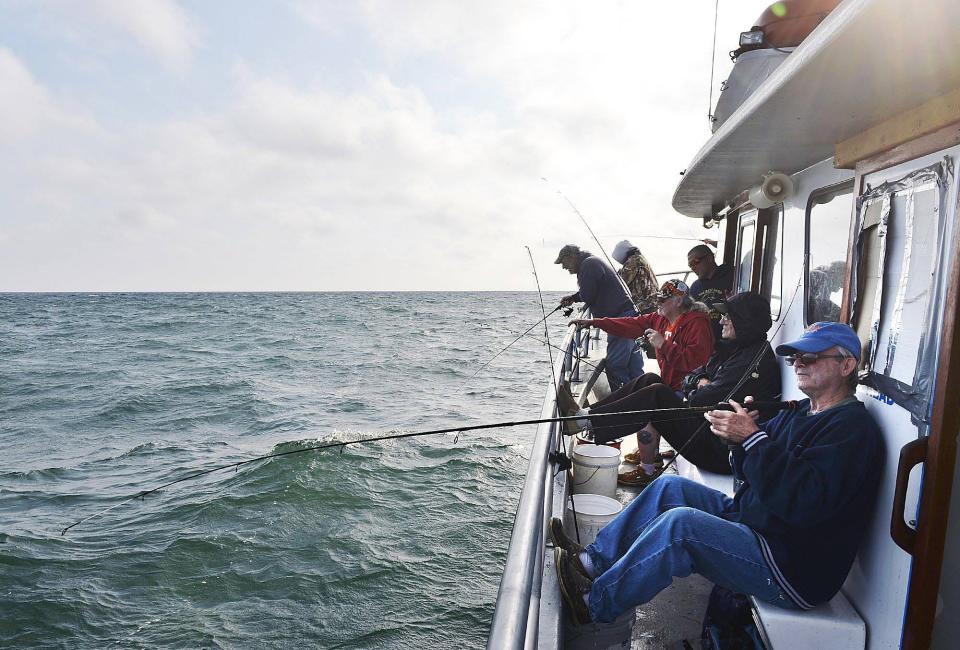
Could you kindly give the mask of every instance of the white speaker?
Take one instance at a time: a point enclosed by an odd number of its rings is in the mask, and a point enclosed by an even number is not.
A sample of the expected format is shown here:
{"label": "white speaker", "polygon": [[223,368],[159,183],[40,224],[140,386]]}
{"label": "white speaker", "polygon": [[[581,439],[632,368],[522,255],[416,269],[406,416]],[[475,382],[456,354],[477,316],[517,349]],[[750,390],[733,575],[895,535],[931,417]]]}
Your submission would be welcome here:
{"label": "white speaker", "polygon": [[760,184],[750,189],[749,194],[750,203],[758,208],[767,208],[783,201],[792,194],[794,187],[793,182],[789,176],[780,172],[769,172],[762,177]]}

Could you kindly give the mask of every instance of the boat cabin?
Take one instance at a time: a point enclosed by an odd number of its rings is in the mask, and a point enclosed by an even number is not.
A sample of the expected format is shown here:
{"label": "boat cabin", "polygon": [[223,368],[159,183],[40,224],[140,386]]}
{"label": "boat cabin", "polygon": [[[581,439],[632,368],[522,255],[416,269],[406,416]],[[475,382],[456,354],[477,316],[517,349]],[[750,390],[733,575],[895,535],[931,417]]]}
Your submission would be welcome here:
{"label": "boat cabin", "polygon": [[[960,233],[957,229],[960,152],[960,59],[952,50],[960,35],[960,10],[947,0],[884,0],[807,3],[827,8],[798,43],[771,48],[745,47],[719,101],[711,137],[691,161],[672,199],[679,218],[695,218],[718,235],[718,259],[735,265],[735,291],[754,290],[771,299],[773,345],[799,337],[805,327],[820,320],[849,323],[858,333],[863,349],[857,394],[883,430],[887,459],[874,516],[855,563],[836,599],[809,612],[792,612],[754,602],[754,616],[762,645],[768,648],[953,648],[960,631],[960,477],[956,471],[960,393]],[[552,423],[539,428],[517,515],[489,641],[489,648],[581,647],[658,647],[655,617],[686,612],[678,600],[656,609],[657,596],[633,623],[633,640],[622,646],[598,632],[594,639],[566,624],[545,529],[550,516],[564,516],[569,507],[570,473],[557,470],[549,454],[566,441]],[[558,370],[578,388],[583,400],[604,388],[589,365],[603,357],[601,341],[571,331]],[[678,472],[731,492],[731,478],[706,475],[681,460]],[[784,399],[802,399],[790,368],[784,366]],[[544,418],[557,413],[551,386],[543,407]],[[697,611],[702,619],[706,591],[691,587],[686,595],[701,599]]]}

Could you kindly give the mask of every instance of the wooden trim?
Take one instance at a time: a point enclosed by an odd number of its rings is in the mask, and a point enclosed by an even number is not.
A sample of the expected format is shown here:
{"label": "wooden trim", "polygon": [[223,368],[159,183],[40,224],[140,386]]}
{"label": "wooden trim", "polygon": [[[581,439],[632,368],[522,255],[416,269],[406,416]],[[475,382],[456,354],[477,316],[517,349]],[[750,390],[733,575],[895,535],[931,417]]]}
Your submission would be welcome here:
{"label": "wooden trim", "polygon": [[928,101],[921,105],[893,117],[870,128],[863,132],[836,144],[834,162],[836,168],[853,169],[857,162],[934,132],[946,126],[960,121],[960,88]]}
{"label": "wooden trim", "polygon": [[944,323],[937,371],[934,404],[922,490],[904,626],[902,646],[904,650],[926,650],[931,643],[942,569],[951,494],[957,451],[957,432],[960,427],[960,400],[955,399],[960,392],[960,236],[955,234],[947,297],[944,307]]}
{"label": "wooden trim", "polygon": [[857,162],[855,170],[858,176],[873,173],[960,144],[960,122],[945,127],[934,132],[898,146],[867,159]]}

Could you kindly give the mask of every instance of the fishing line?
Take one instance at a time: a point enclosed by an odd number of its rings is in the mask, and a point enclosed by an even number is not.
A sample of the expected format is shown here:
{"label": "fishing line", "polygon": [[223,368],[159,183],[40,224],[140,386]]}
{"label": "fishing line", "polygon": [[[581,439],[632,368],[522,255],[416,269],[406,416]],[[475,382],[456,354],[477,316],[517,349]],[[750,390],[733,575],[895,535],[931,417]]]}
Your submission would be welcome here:
{"label": "fishing line", "polygon": [[[551,418],[543,418],[472,425],[416,432],[394,434],[329,443],[293,450],[263,455],[252,459],[225,464],[199,471],[140,492],[67,526],[61,531],[61,535],[81,524],[97,518],[118,507],[180,483],[204,476],[219,471],[238,468],[259,461],[299,454],[337,448],[342,450],[350,445],[451,433],[458,434],[471,431],[567,421],[581,419],[577,416],[560,416]],[[730,408],[729,405],[719,404],[714,406],[661,409],[651,409],[592,415],[600,418],[621,415],[639,415],[657,412],[702,412],[719,408]],[[763,408],[778,409],[795,409],[797,402],[764,402],[758,404]]]}
{"label": "fishing line", "polygon": [[466,381],[472,380],[474,378],[485,368],[497,358],[505,352],[518,341],[525,336],[535,328],[546,321],[551,315],[563,308],[559,305],[547,314],[540,320],[535,323],[498,352],[490,359],[474,372]]}
{"label": "fishing line", "polygon": [[716,48],[717,28],[719,9],[719,0],[715,0],[715,12],[713,34],[713,40],[711,56],[710,84],[709,88],[708,111],[708,123],[712,126],[714,119],[712,99],[715,74],[715,60]]}
{"label": "fishing line", "polygon": [[529,246],[525,245],[531,265],[536,285],[542,314],[543,314],[544,334],[550,361],[550,367],[553,380],[553,386],[555,394],[557,389],[558,384],[554,366],[554,361],[551,349],[553,346],[550,340],[549,329],[546,322],[547,318],[541,289],[537,272],[532,254]]}
{"label": "fishing line", "polygon": [[[537,335],[531,333],[524,336],[538,342],[541,344],[546,345],[558,351],[566,353],[565,349],[559,346],[547,342],[539,338]],[[579,362],[597,370],[599,366],[582,357],[578,357]]]}
{"label": "fishing line", "polygon": [[[559,384],[557,379],[552,351],[553,346],[549,336],[549,331],[546,321],[546,316],[543,298],[535,263],[529,246],[524,246],[527,250],[536,284],[541,311],[544,315],[544,334],[549,358],[551,374],[553,381],[552,385],[555,398],[555,406],[559,411],[558,396],[558,390]],[[571,499],[572,506],[571,510],[578,544],[580,541],[578,519],[575,504]],[[557,435],[557,441],[555,453],[559,455],[563,446],[563,436]],[[558,431],[558,434],[563,433]]]}
{"label": "fishing line", "polygon": [[[442,396],[436,399],[440,400],[448,398],[461,392],[476,376],[505,351],[520,339],[526,336],[531,336],[530,332],[551,315],[562,308],[559,306],[542,319],[517,336],[517,338],[503,348],[485,363],[478,368],[471,376],[464,379],[448,391]],[[415,414],[405,420],[402,424],[407,424],[418,415]],[[509,334],[517,334],[514,331],[504,328]],[[544,342],[534,336],[532,337],[542,343]]]}
{"label": "fishing line", "polygon": [[[591,235],[596,243],[611,269],[615,268],[613,263],[596,235],[580,211],[566,195],[558,189],[556,189],[557,194],[563,198],[579,218]],[[639,314],[640,310],[634,301],[630,290],[623,279],[618,273],[614,272],[614,276],[624,290],[636,313]],[[546,177],[540,177],[544,182],[553,185]]]}
{"label": "fishing line", "polygon": [[[767,349],[767,346],[761,346],[758,352],[746,371],[734,387],[727,395],[725,402],[731,399],[733,394],[745,383],[749,375],[755,371]],[[791,311],[800,288],[803,277],[803,270],[801,273],[787,309],[774,332],[768,339],[768,346],[770,340],[774,340],[782,327]],[[675,463],[680,456],[682,451],[688,447],[700,434],[709,423],[708,421],[704,421],[681,447],[673,458],[668,461],[661,471],[665,471]],[[755,403],[751,402],[749,406],[753,407],[758,410],[762,407],[754,407]],[[804,265],[802,268],[806,268],[806,259]]]}

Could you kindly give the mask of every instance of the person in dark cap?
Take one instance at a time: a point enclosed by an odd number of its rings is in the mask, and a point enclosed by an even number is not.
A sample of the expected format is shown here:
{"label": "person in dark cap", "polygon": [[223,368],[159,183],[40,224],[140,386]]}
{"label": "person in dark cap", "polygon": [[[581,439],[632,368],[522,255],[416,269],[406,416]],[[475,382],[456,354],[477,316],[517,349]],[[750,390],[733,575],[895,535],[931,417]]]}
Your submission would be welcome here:
{"label": "person in dark cap", "polygon": [[775,349],[794,370],[798,388],[808,396],[796,410],[783,411],[765,423],[758,422],[758,414],[731,400],[732,411],[713,410],[705,414],[711,433],[732,447],[734,475],[741,481],[734,498],[683,477],[664,475],[650,485],[613,520],[601,529],[594,543],[582,548],[565,533],[561,519],[550,521],[560,590],[574,623],[610,622],[632,607],[648,602],[676,578],[696,573],[728,589],[786,609],[805,610],[829,601],[842,587],[871,521],[885,461],[884,438],[868,410],[854,395],[861,344],[854,330],[846,324],[819,322],[809,327],[800,338]]}
{"label": "person in dark cap", "polygon": [[[606,262],[573,244],[562,246],[555,262],[577,277],[579,292],[563,297],[560,304],[565,307],[577,302],[584,302],[595,318],[620,317],[630,317],[638,315],[630,298],[614,271]],[[635,339],[607,333],[606,372],[611,389],[616,390],[629,381],[643,374],[644,355]]]}
{"label": "person in dark cap", "polygon": [[[734,279],[733,267],[729,264],[717,265],[713,251],[704,243],[691,248],[687,255],[689,268],[697,275],[697,279],[691,284],[690,291],[693,298],[708,305],[712,305],[723,302],[733,289]],[[716,337],[720,338],[720,313],[715,310],[711,309],[710,316]]]}
{"label": "person in dark cap", "polygon": [[[608,413],[689,406],[710,406],[730,398],[742,402],[748,394],[757,400],[770,401],[779,399],[782,391],[780,367],[766,338],[771,322],[769,300],[753,292],[744,292],[717,306],[722,312],[722,340],[706,363],[690,371],[683,379],[680,394],[660,382],[639,387],[632,392],[622,389],[587,409],[580,409],[564,414],[587,416],[592,413]],[[659,440],[661,435],[688,460],[699,468],[716,473],[731,474],[728,447],[723,441],[710,434],[698,419],[676,419],[672,413],[659,416],[607,416],[591,421],[596,442],[603,443],[641,429],[637,453],[626,455],[625,461],[638,464],[638,469],[619,475],[621,485],[642,487],[653,481],[662,472],[658,458]],[[572,411],[564,393],[561,405]]]}

